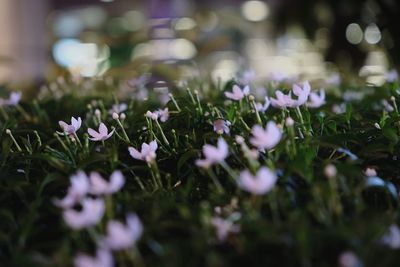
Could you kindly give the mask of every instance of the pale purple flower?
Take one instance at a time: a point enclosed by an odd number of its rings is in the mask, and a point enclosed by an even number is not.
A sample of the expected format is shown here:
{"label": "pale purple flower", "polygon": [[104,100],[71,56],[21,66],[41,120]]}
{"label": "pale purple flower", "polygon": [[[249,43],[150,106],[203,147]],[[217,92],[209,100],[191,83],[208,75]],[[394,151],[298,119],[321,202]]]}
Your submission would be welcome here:
{"label": "pale purple flower", "polygon": [[111,174],[109,182],[104,179],[98,172],[91,172],[89,177],[90,181],[90,193],[96,195],[109,195],[118,192],[123,186],[125,182],[125,178],[124,177],[120,171],[115,171]]}
{"label": "pale purple flower", "polygon": [[243,89],[243,91],[238,85],[234,85],[232,89],[232,92],[225,92],[225,96],[230,99],[238,101],[242,99],[246,96],[249,95],[250,91],[249,86],[245,86]]}
{"label": "pale purple flower", "polygon": [[289,78],[287,74],[281,71],[274,71],[276,72],[272,72],[269,76],[269,79],[273,81],[274,82],[282,82],[286,80],[288,80],[288,78]]}
{"label": "pale purple flower", "polygon": [[375,169],[373,168],[368,167],[367,169],[366,167],[365,174],[366,176],[370,177],[377,176],[377,173]]}
{"label": "pale purple flower", "polygon": [[230,132],[230,128],[228,127],[232,124],[228,121],[223,119],[218,119],[214,121],[213,126],[213,130],[218,133],[220,134],[224,133],[229,134]]}
{"label": "pale purple flower", "polygon": [[332,85],[339,86],[341,82],[341,76],[337,73],[335,73],[326,78],[325,82],[330,85]]}
{"label": "pale purple flower", "polygon": [[391,112],[395,111],[394,110],[393,106],[390,104],[389,103],[386,99],[382,99],[381,102],[386,111]]}
{"label": "pale purple flower", "polygon": [[249,69],[244,71],[243,72],[239,78],[239,82],[242,84],[247,84],[255,80],[256,74],[254,70]]}
{"label": "pale purple flower", "polygon": [[257,111],[261,112],[265,112],[267,110],[271,103],[270,99],[269,99],[266,95],[264,104],[260,103],[257,103],[256,105]]}
{"label": "pale purple flower", "polygon": [[290,92],[286,95],[282,93],[279,89],[275,92],[276,98],[270,98],[271,105],[274,107],[279,108],[296,107],[297,101],[292,98],[291,93],[293,92]]}
{"label": "pale purple flower", "polygon": [[295,84],[293,85],[292,90],[293,92],[298,98],[296,102],[296,106],[300,106],[306,103],[307,100],[310,94],[311,90],[310,84],[306,81],[303,85],[303,88]]}
{"label": "pale purple flower", "polygon": [[163,109],[159,109],[156,111],[158,114],[160,121],[163,122],[167,121],[169,117],[169,109],[167,108]]}
{"label": "pale purple flower", "polygon": [[95,257],[90,256],[86,254],[81,253],[77,255],[74,259],[74,266],[77,267],[113,267],[114,265],[114,260],[112,255],[110,251],[102,249],[98,249]]}
{"label": "pale purple flower", "polygon": [[63,121],[59,121],[59,124],[60,126],[63,130],[63,132],[56,132],[60,135],[66,135],[73,136],[79,129],[81,127],[82,121],[80,117],[77,118],[71,117],[71,124],[67,124],[67,123]]}
{"label": "pale purple flower", "polygon": [[85,173],[82,171],[78,171],[78,172],[70,177],[70,187],[68,188],[68,192],[66,196],[62,199],[61,200],[57,199],[54,202],[55,205],[62,208],[69,208],[73,207],[76,203],[80,202],[82,198],[84,198],[88,192],[90,187],[89,180]]}
{"label": "pale purple flower", "polygon": [[238,186],[242,189],[255,195],[262,195],[270,191],[274,186],[276,184],[277,178],[276,174],[266,167],[261,167],[258,171],[254,177],[248,170],[246,170],[241,172],[238,182]]}
{"label": "pale purple flower", "polygon": [[230,233],[238,233],[240,230],[239,226],[236,225],[232,222],[228,220],[223,219],[219,217],[213,217],[211,221],[212,225],[214,226],[216,230],[216,234],[219,241],[222,242],[226,240]]}
{"label": "pale purple flower", "polygon": [[133,147],[129,147],[128,150],[131,156],[132,157],[139,160],[145,161],[150,163],[151,162],[156,158],[156,153],[155,153],[158,147],[157,143],[155,140],[147,144],[148,143],[143,143],[141,147],[141,151],[140,152],[134,148]]}
{"label": "pale purple flower", "polygon": [[316,92],[311,92],[309,96],[309,102],[307,102],[307,106],[311,108],[318,108],[326,103],[325,100],[325,92],[322,88],[319,93],[320,94],[314,93]]}
{"label": "pale purple flower", "polygon": [[389,228],[387,232],[382,238],[382,243],[387,246],[388,246],[393,249],[400,249],[400,230],[398,226],[394,224],[392,224]]}
{"label": "pale purple flower", "polygon": [[121,103],[119,104],[114,104],[110,110],[109,109],[109,114],[111,114],[115,113],[119,114],[127,110],[128,107],[126,103]]}
{"label": "pale purple flower", "polygon": [[143,226],[140,220],[136,214],[128,214],[126,221],[126,225],[125,225],[118,221],[112,220],[108,222],[107,227],[107,236],[101,240],[101,246],[113,250],[119,250],[128,249],[135,245],[142,235],[143,231]]}
{"label": "pale purple flower", "polygon": [[224,139],[223,138],[219,138],[217,142],[217,147],[207,144],[203,146],[203,154],[205,158],[206,159],[200,159],[195,162],[197,166],[206,168],[214,164],[216,164],[222,162],[228,156],[229,150],[228,146]]}
{"label": "pale purple flower", "polygon": [[336,114],[341,114],[345,113],[346,109],[346,105],[343,103],[339,104],[341,105],[336,104],[332,106],[332,111]]}
{"label": "pale purple flower", "polygon": [[22,93],[20,92],[11,92],[8,99],[4,100],[4,104],[8,106],[16,106],[19,102],[22,96]]}
{"label": "pale purple flower", "polygon": [[279,142],[282,136],[282,133],[279,127],[273,121],[269,121],[267,125],[265,129],[264,129],[259,125],[255,125],[252,129],[252,133],[253,137],[250,139],[250,143],[256,147],[260,150],[270,149],[276,146]]}
{"label": "pale purple flower", "polygon": [[398,80],[398,72],[394,69],[391,70],[385,73],[385,78],[387,82],[394,82]]}
{"label": "pale purple flower", "polygon": [[96,199],[86,198],[81,201],[82,206],[82,210],[78,211],[73,209],[64,210],[63,215],[64,220],[67,225],[72,228],[77,230],[93,226],[97,224],[102,218],[104,214],[105,209],[104,200],[102,199]]}
{"label": "pale purple flower", "polygon": [[104,123],[100,123],[98,132],[94,130],[91,128],[88,129],[88,133],[91,137],[90,140],[95,141],[102,141],[106,140],[111,137],[115,130],[114,128],[109,134],[108,129]]}
{"label": "pale purple flower", "polygon": [[353,251],[346,251],[342,253],[341,253],[338,259],[339,267],[360,267],[362,266],[358,258]]}
{"label": "pale purple flower", "polygon": [[157,120],[159,116],[158,112],[154,111],[156,112],[147,111],[145,115],[146,117],[151,119],[155,121],[156,120]]}

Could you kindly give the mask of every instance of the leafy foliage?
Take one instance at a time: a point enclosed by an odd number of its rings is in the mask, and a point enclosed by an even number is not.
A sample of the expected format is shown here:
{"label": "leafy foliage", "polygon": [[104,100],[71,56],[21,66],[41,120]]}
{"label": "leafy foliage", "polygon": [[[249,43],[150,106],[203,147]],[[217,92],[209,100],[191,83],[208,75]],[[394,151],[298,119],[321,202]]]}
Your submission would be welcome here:
{"label": "leafy foliage", "polygon": [[[362,95],[361,99],[343,100],[344,89],[329,88],[326,105],[315,110],[300,106],[301,118],[295,109],[278,109],[271,107],[260,115],[263,125],[272,120],[281,125],[284,137],[274,149],[261,154],[253,167],[235,140],[236,135],[243,136],[248,145],[251,127],[258,121],[249,99],[245,98],[239,102],[227,102],[222,91],[232,89],[233,80],[221,89],[210,83],[202,82],[201,90],[195,91],[197,81],[190,81],[189,89],[172,86],[170,90],[174,97],[166,104],[170,112],[170,118],[159,126],[144,115],[146,111],[162,107],[157,100],[158,93],[151,90],[147,100],[140,100],[129,92],[120,98],[127,103],[126,118],[122,122],[130,141],[125,140],[120,127],[108,111],[115,103],[115,85],[96,82],[92,89],[82,92],[82,86],[67,80],[56,93],[50,92],[36,100],[23,102],[15,107],[1,107],[0,137],[1,143],[0,168],[0,261],[7,266],[70,266],[77,251],[93,253],[95,248],[90,231],[72,231],[63,222],[60,210],[53,203],[53,199],[65,196],[69,183],[69,177],[78,170],[97,171],[107,177],[115,170],[122,170],[127,182],[121,191],[113,196],[114,217],[123,220],[126,213],[132,210],[138,214],[144,225],[144,235],[137,245],[146,266],[337,266],[338,258],[343,251],[353,251],[366,266],[395,266],[400,259],[399,253],[381,243],[382,238],[391,224],[399,223],[398,200],[399,174],[399,145],[400,123],[397,108],[387,111],[380,100],[387,100],[393,109],[399,96],[395,90],[399,84],[386,84],[378,88],[360,86],[346,91]],[[213,122],[220,117],[230,122],[230,133],[222,135],[231,148],[227,163],[235,174],[246,168],[254,172],[260,166],[267,166],[275,170],[279,176],[278,183],[272,191],[262,196],[255,196],[239,189],[234,177],[220,165],[204,171],[195,165],[195,160],[200,158],[203,144],[215,144],[219,134],[213,131]],[[129,156],[128,146],[137,147],[154,139],[158,141],[159,148],[156,160],[163,187],[154,187],[152,171],[145,162],[136,160]],[[55,135],[59,120],[69,121],[70,116],[83,118],[82,128],[77,132],[81,145],[67,137]],[[116,129],[116,134],[103,142],[90,142],[85,132],[88,127],[98,129],[95,109],[100,110],[101,122]],[[240,226],[239,233],[231,233],[225,241],[218,240],[211,220],[216,214]],[[382,184],[369,184],[364,171],[368,167],[375,168]],[[120,266],[129,266],[129,257],[123,252],[117,252],[116,260]],[[328,179],[323,170],[331,163],[337,168],[337,175]],[[295,120],[293,137],[285,124],[285,119],[290,116]],[[339,105],[344,107],[343,113],[331,111]],[[9,128],[21,151],[6,132]],[[105,221],[95,231],[104,232]],[[222,186],[222,192],[216,187],[214,177]],[[288,84],[279,84],[277,88],[288,88]],[[164,133],[168,143],[163,138]]]}

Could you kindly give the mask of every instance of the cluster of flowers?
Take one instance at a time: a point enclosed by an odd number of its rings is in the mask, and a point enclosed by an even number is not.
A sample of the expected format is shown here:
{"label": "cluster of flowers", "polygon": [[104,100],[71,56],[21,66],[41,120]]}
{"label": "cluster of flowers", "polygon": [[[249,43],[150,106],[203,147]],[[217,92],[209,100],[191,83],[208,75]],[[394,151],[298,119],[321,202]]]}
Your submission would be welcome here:
{"label": "cluster of flowers", "polygon": [[169,116],[169,112],[168,108],[164,108],[166,109],[159,109],[153,112],[149,111],[147,111],[145,115],[146,117],[151,119],[155,121],[155,120],[159,119],[162,122],[166,122],[168,120]]}
{"label": "cluster of flowers", "polygon": [[[325,91],[322,89],[320,89],[319,94],[311,91],[311,88],[309,82],[305,81],[302,88],[296,84],[293,85],[292,90],[288,94],[284,94],[282,91],[278,90],[275,91],[276,98],[272,98],[265,97],[265,101],[264,105],[260,103],[257,104],[257,109],[260,111],[266,111],[270,104],[274,107],[279,108],[293,108],[305,105],[311,108],[317,108],[325,104]],[[238,85],[234,85],[231,92],[225,92],[226,97],[232,100],[239,101],[250,94],[249,86],[245,86],[242,90]],[[297,98],[298,99],[292,98],[292,92]]]}
{"label": "cluster of flowers", "polygon": [[[103,197],[108,197],[121,190],[126,180],[120,171],[114,171],[111,175],[109,181],[105,180],[98,172],[91,172],[88,177],[83,171],[79,171],[70,177],[70,185],[66,196],[62,199],[55,199],[54,204],[63,209],[63,217],[66,224],[71,228],[75,230],[79,230],[93,227],[100,223],[105,213],[105,202]],[[143,230],[143,225],[135,213],[129,213],[126,217],[126,225],[116,220],[109,220],[107,223],[107,232],[105,236],[96,236],[96,242],[98,247],[95,257],[81,253],[76,256],[74,262],[76,267],[87,267],[92,266],[109,267],[114,266],[114,261],[112,255],[112,251],[125,250],[132,248],[141,237]],[[79,205],[81,206],[81,210],[74,209]]]}
{"label": "cluster of flowers", "polygon": [[[261,195],[271,191],[277,180],[277,175],[267,167],[261,167],[254,177],[248,169],[241,172],[238,181],[238,186],[242,189],[256,195]],[[265,129],[259,125],[255,125],[252,129],[252,137],[249,142],[256,147],[260,152],[274,148],[278,144],[282,137],[282,133],[279,127],[274,122],[269,121]],[[205,158],[196,161],[196,165],[203,168],[208,168],[216,164],[223,163],[229,154],[229,149],[228,145],[224,139],[220,137],[217,142],[217,146],[214,146],[207,144],[203,146],[203,154]],[[239,144],[244,144],[244,138],[237,135],[236,139]],[[258,152],[254,153],[253,158],[258,158]]]}
{"label": "cluster of flowers", "polygon": [[[258,151],[265,151],[265,149],[273,149],[279,142],[282,135],[281,131],[275,123],[271,121],[267,125],[265,129],[259,125],[255,125],[252,130],[252,137],[249,142],[259,150],[250,150],[244,142],[244,138],[240,136],[236,136],[236,142],[244,148],[243,150],[248,152],[247,156],[257,160],[258,156]],[[254,176],[249,170],[243,170],[240,174],[237,183],[238,187],[245,191],[249,192],[254,195],[262,195],[272,190],[277,181],[277,176],[275,172],[266,167],[261,167]],[[208,168],[215,164],[223,164],[229,153],[229,149],[228,145],[224,139],[220,137],[217,142],[217,147],[207,144],[203,146],[203,154],[205,158],[196,161],[196,165],[203,168]],[[225,219],[219,216],[217,216],[212,219],[211,224],[215,227],[217,236],[220,241],[224,241],[230,233],[238,233],[240,229],[230,218]]]}
{"label": "cluster of flowers", "polygon": [[[76,137],[76,133],[80,128],[82,124],[82,121],[80,117],[76,118],[75,117],[71,117],[71,123],[69,124],[63,121],[59,121],[59,124],[63,131],[64,132],[56,132],[60,135],[66,135],[74,139]],[[105,124],[101,122],[99,125],[98,131],[95,130],[91,128],[88,128],[87,133],[88,133],[90,137],[89,139],[93,141],[103,141],[109,139],[113,134],[115,130],[114,128],[111,132],[110,132]]]}

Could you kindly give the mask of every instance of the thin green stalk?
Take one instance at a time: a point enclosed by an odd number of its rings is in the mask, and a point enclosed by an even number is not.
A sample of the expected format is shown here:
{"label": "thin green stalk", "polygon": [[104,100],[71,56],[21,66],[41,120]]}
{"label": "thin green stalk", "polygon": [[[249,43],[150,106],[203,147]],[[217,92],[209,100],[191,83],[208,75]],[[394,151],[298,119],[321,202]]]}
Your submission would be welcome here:
{"label": "thin green stalk", "polygon": [[217,189],[218,193],[223,194],[224,192],[224,190],[219,180],[216,176],[212,169],[210,168],[207,169],[208,174],[211,178]]}
{"label": "thin green stalk", "polygon": [[228,173],[235,182],[237,181],[239,177],[238,176],[234,171],[226,162],[227,161],[221,161],[220,164],[223,168],[224,170],[228,172]]}
{"label": "thin green stalk", "polygon": [[2,115],[6,121],[9,120],[9,116],[8,115],[4,109],[3,106],[0,105],[0,111]]}
{"label": "thin green stalk", "polygon": [[169,145],[168,139],[167,139],[161,126],[158,121],[159,120],[155,120],[156,124],[158,127],[161,133],[163,140],[166,144],[168,147]]}
{"label": "thin green stalk", "polygon": [[179,113],[180,111],[181,113],[181,110],[177,102],[172,93],[170,93],[168,94],[175,106]]}
{"label": "thin green stalk", "polygon": [[118,124],[121,128],[123,132],[124,137],[127,142],[130,143],[130,140],[124,128],[122,123],[119,119],[118,117],[117,120],[116,118]]}
{"label": "thin green stalk", "polygon": [[6,134],[8,134],[17,148],[19,152],[22,152],[22,150],[18,143],[14,137],[10,129],[6,129]]}

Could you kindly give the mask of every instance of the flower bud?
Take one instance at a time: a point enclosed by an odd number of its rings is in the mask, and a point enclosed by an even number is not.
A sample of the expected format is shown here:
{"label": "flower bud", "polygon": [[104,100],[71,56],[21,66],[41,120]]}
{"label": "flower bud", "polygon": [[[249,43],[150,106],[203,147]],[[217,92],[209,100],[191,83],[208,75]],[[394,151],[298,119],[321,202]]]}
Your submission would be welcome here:
{"label": "flower bud", "polygon": [[324,173],[327,178],[333,178],[337,175],[337,171],[336,167],[332,164],[327,164],[329,165],[325,166]]}
{"label": "flower bud", "polygon": [[112,117],[114,120],[118,120],[119,118],[119,117],[118,113],[114,112],[112,115]]}
{"label": "flower bud", "polygon": [[294,125],[294,121],[291,117],[287,117],[285,121],[285,125],[288,127],[290,127]]}
{"label": "flower bud", "polygon": [[235,138],[236,143],[240,145],[244,143],[244,138],[242,136],[236,135]]}
{"label": "flower bud", "polygon": [[95,112],[95,116],[99,118],[100,118],[101,115],[101,111],[98,109],[96,109]]}

